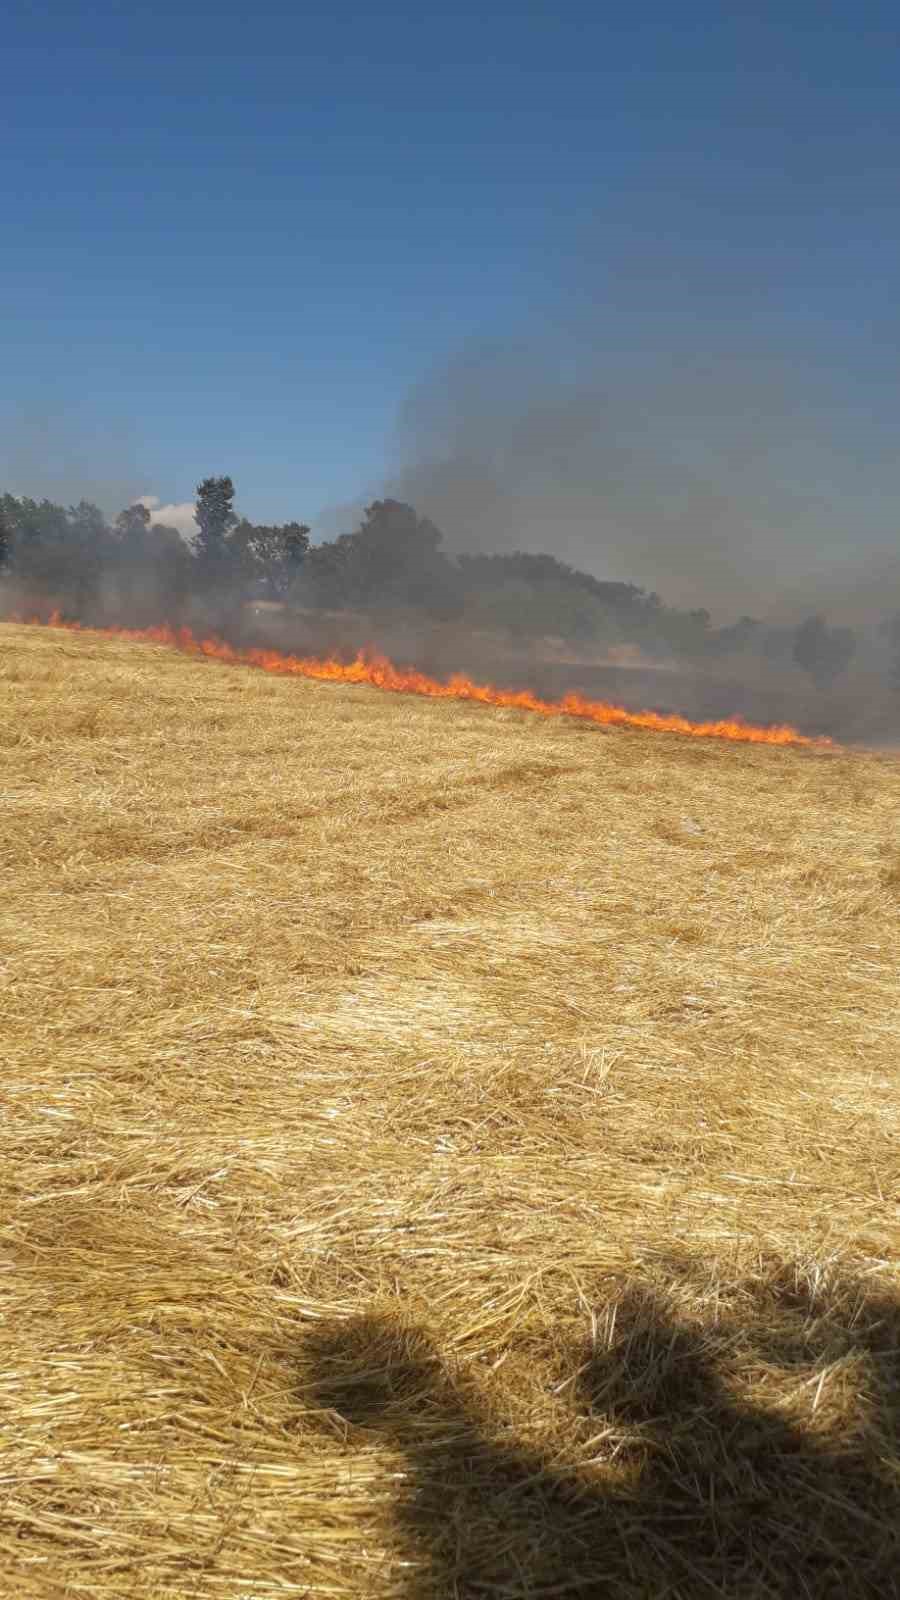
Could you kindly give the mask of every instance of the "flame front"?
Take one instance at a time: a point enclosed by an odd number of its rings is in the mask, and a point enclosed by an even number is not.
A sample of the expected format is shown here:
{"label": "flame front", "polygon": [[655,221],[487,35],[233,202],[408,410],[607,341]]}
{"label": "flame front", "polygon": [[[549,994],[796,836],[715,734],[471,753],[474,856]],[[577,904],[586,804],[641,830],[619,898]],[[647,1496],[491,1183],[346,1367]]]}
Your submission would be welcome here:
{"label": "flame front", "polygon": [[[381,654],[361,652],[349,663],[332,658],[302,657],[262,648],[239,649],[216,637],[199,639],[187,628],[173,628],[166,625],[137,630],[123,627],[85,628],[54,613],[47,626],[96,633],[109,637],[168,646],[189,655],[235,665],[252,667],[277,675],[370,686],[388,691],[446,700],[466,700],[497,707],[521,710],[542,716],[569,716],[607,727],[647,730],[697,738],[713,738],[745,743],[803,747],[829,748],[831,739],[807,737],[789,725],[757,726],[734,720],[695,722],[679,715],[630,710],[571,692],[556,702],[544,701],[529,691],[510,691],[475,682],[462,673],[454,673],[445,683],[411,668],[400,668]],[[41,619],[28,619],[37,626]]]}

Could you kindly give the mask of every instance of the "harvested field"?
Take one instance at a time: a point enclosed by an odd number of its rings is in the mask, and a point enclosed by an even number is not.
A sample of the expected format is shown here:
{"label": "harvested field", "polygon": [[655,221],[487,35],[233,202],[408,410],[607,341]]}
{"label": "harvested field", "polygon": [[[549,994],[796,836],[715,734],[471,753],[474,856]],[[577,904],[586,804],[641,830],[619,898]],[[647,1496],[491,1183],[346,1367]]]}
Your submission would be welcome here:
{"label": "harvested field", "polygon": [[885,756],[696,740],[273,676],[100,636],[0,625],[0,758],[3,1323],[0,1327],[0,1593],[38,1600],[523,1597],[882,1597],[900,1594],[900,1099],[900,766]]}

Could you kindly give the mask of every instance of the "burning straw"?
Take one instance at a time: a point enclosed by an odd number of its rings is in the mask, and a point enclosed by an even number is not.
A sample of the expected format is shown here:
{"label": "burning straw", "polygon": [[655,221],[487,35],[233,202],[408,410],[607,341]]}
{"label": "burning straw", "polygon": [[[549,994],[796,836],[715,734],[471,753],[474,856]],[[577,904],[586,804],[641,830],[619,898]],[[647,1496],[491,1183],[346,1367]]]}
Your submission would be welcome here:
{"label": "burning straw", "polygon": [[[444,683],[410,667],[398,667],[382,654],[361,652],[349,663],[333,658],[303,657],[261,648],[240,649],[217,637],[197,639],[188,627],[172,628],[166,625],[137,630],[118,627],[89,630],[113,637],[168,646],[187,654],[289,677],[300,677],[333,683],[364,684],[384,690],[435,699],[464,700],[500,708],[519,710],[547,717],[570,716],[605,727],[631,729],[745,743],[829,749],[833,742],[825,736],[811,738],[786,725],[762,727],[736,720],[692,721],[678,714],[628,710],[618,705],[590,700],[574,692],[555,702],[545,701],[527,690],[511,691],[475,682],[461,672],[453,673]],[[54,613],[48,625],[83,632],[81,626]]]}

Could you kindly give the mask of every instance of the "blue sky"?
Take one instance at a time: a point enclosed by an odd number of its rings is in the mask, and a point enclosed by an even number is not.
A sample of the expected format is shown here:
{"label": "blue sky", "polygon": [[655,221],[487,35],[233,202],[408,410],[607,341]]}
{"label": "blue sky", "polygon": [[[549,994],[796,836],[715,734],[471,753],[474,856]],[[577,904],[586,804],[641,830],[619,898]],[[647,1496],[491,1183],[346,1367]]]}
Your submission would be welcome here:
{"label": "blue sky", "polygon": [[828,399],[829,424],[879,481],[864,537],[883,541],[897,420],[898,134],[896,9],[886,4],[761,4],[753,9],[697,2],[612,6],[574,0],[524,5],[258,5],[6,0],[0,180],[3,329],[0,471],[18,492],[86,489],[108,501],[142,491],[181,502],[205,472],[231,471],[243,509],[258,518],[307,517],[369,491],[398,459],[397,419],[417,385],[440,384],[443,367],[475,344],[535,341],[575,361],[599,329],[621,358],[648,340],[659,351],[764,347]]}

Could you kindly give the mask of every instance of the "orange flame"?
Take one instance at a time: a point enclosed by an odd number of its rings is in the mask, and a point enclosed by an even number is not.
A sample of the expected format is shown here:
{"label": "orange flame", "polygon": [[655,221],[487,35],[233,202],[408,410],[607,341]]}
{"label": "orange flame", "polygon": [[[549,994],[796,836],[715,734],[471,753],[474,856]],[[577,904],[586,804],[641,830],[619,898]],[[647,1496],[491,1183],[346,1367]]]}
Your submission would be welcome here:
{"label": "orange flame", "polygon": [[[81,624],[64,620],[57,611],[49,619],[48,626],[171,647],[184,653],[233,665],[248,666],[283,676],[295,676],[322,681],[369,685],[388,691],[440,699],[467,700],[491,706],[521,710],[544,716],[570,716],[605,726],[767,745],[825,748],[832,747],[831,739],[807,737],[788,725],[757,726],[737,720],[694,722],[677,714],[663,714],[650,711],[633,712],[616,705],[588,699],[573,692],[554,702],[542,700],[528,690],[510,691],[474,682],[462,673],[455,673],[444,683],[413,668],[400,668],[380,654],[360,652],[350,664],[333,658],[301,657],[261,648],[239,649],[218,638],[197,639],[189,629],[161,626],[138,629],[115,627],[83,629]],[[38,625],[41,619],[29,618],[30,625]]]}

